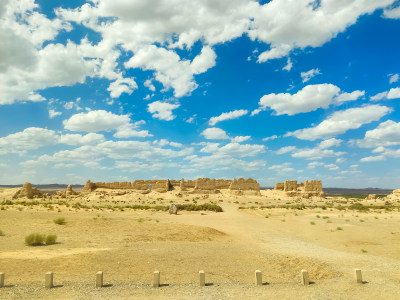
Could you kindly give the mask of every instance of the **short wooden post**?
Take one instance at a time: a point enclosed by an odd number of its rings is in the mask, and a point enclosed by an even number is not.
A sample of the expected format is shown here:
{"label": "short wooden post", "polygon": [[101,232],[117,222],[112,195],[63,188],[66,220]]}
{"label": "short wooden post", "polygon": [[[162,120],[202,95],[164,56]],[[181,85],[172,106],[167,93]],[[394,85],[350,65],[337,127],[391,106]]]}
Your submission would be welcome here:
{"label": "short wooden post", "polygon": [[303,270],[305,269],[301,270],[301,276],[302,284],[305,285],[309,285],[309,276],[307,270]]}
{"label": "short wooden post", "polygon": [[4,287],[5,275],[2,271],[0,274],[0,288]]}
{"label": "short wooden post", "polygon": [[153,274],[153,287],[159,287],[160,285],[160,273],[159,271],[155,271]]}
{"label": "short wooden post", "polygon": [[200,272],[199,270],[199,278],[200,286],[205,286],[205,273],[202,269]]}
{"label": "short wooden post", "polygon": [[255,273],[255,284],[258,285],[262,285],[262,272],[260,270],[256,270]]}
{"label": "short wooden post", "polygon": [[96,274],[96,287],[102,287],[103,285],[103,273],[102,271],[98,271]]}
{"label": "short wooden post", "polygon": [[362,279],[362,274],[360,269],[354,269],[355,273],[356,282],[358,283],[362,283],[363,282]]}
{"label": "short wooden post", "polygon": [[53,272],[47,272],[45,275],[45,288],[52,288],[54,287],[53,282]]}

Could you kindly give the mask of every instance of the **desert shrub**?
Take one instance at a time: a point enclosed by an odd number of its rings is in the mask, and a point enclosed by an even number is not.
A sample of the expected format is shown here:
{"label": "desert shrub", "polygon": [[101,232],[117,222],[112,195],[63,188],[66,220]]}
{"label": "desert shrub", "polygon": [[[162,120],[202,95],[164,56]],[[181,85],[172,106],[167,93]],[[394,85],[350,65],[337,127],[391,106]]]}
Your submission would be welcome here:
{"label": "desert shrub", "polygon": [[46,239],[45,241],[46,245],[52,245],[56,243],[57,237],[56,235],[47,235]]}
{"label": "desert shrub", "polygon": [[349,209],[352,209],[360,211],[368,211],[369,209],[369,208],[360,203],[355,203],[351,205],[350,204]]}
{"label": "desert shrub", "polygon": [[60,218],[55,219],[53,220],[55,224],[62,225],[66,224],[65,223],[65,218],[60,217]]}
{"label": "desert shrub", "polygon": [[344,229],[343,228],[339,227],[335,228],[339,231]]}
{"label": "desert shrub", "polygon": [[31,234],[25,237],[25,241],[26,245],[31,246],[41,246],[45,244],[47,245],[51,245],[56,243],[57,237],[56,235],[45,235],[37,233],[31,233]]}
{"label": "desert shrub", "polygon": [[0,231],[0,236],[4,236],[5,235],[3,231],[1,229]]}
{"label": "desert shrub", "polygon": [[311,225],[315,225],[315,222],[311,221],[310,223]]}
{"label": "desert shrub", "polygon": [[44,235],[37,233],[31,233],[31,234],[25,237],[25,243],[30,246],[36,246],[43,245],[43,244],[45,240],[45,235]]}

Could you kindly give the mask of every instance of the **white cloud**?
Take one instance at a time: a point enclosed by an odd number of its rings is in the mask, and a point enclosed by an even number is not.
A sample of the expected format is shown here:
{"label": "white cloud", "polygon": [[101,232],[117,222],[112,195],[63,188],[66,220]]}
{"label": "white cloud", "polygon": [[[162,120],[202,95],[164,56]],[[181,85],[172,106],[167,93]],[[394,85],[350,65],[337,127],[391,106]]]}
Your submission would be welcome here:
{"label": "white cloud", "polygon": [[380,123],[376,129],[370,130],[366,132],[364,138],[361,140],[352,140],[351,143],[354,143],[360,147],[367,148],[373,148],[379,146],[391,146],[400,144],[400,123],[397,123],[391,120],[387,120],[387,121]]}
{"label": "white cloud", "polygon": [[195,114],[189,118],[184,121],[187,123],[194,123],[194,121],[197,116],[197,114]]}
{"label": "white cloud", "polygon": [[156,118],[162,120],[169,121],[173,120],[177,116],[173,115],[172,111],[180,106],[179,104],[173,104],[165,102],[157,101],[156,101],[149,104],[148,105],[148,111],[152,114],[153,118]]}
{"label": "white cloud", "polygon": [[292,69],[293,65],[292,60],[291,62],[290,56],[287,60],[287,64],[281,69],[283,70],[290,71]]}
{"label": "white cloud", "polygon": [[375,95],[371,97],[370,98],[371,101],[379,101],[385,99],[396,99],[400,98],[400,88],[392,88],[388,91],[382,92]]}
{"label": "white cloud", "polygon": [[129,115],[116,115],[110,112],[102,110],[94,110],[86,113],[82,112],[74,115],[69,119],[63,121],[64,128],[71,131],[92,132],[94,133],[104,131],[108,132],[116,130],[114,136],[118,138],[137,137],[141,137],[152,136],[146,131],[136,131],[135,128],[139,125],[144,123],[137,124],[139,123],[132,124]]}
{"label": "white cloud", "polygon": [[301,76],[302,80],[303,83],[307,82],[312,78],[318,75],[320,75],[322,74],[318,68],[316,69],[312,69],[306,72],[301,72]]}
{"label": "white cloud", "polygon": [[110,91],[110,96],[113,98],[119,98],[122,93],[132,94],[133,90],[137,89],[138,87],[134,79],[130,78],[119,78],[114,81],[115,82],[110,83],[109,88],[108,86],[107,90]]}
{"label": "white cloud", "polygon": [[334,100],[336,104],[340,104],[344,102],[350,101],[354,101],[365,95],[365,91],[364,91],[357,90],[350,93],[346,93],[344,92],[338,95]]}
{"label": "white cloud", "polygon": [[391,8],[389,8],[385,9],[383,15],[386,18],[395,19],[399,19],[400,17],[400,6],[397,7]]}
{"label": "white cloud", "polygon": [[235,110],[227,113],[223,113],[219,116],[210,118],[209,123],[209,125],[213,126],[219,122],[226,120],[229,120],[236,119],[248,113],[248,111],[243,109],[239,109],[241,110]]}
{"label": "white cloud", "polygon": [[294,146],[287,146],[283,147],[276,151],[276,154],[280,155],[283,154],[292,152],[296,150],[296,147]]}
{"label": "white cloud", "polygon": [[215,65],[216,54],[209,46],[205,46],[200,54],[194,58],[192,62],[185,60],[181,60],[178,54],[172,50],[168,50],[164,48],[160,48],[153,45],[149,45],[138,50],[135,54],[129,61],[125,63],[125,68],[140,68],[144,70],[155,70],[155,79],[163,84],[166,89],[173,88],[175,97],[182,97],[192,94],[190,93],[198,87],[194,80],[193,75],[203,73]]}
{"label": "white cloud", "polygon": [[371,101],[378,101],[383,99],[386,98],[387,94],[389,93],[387,92],[382,92],[380,93],[379,93],[371,97],[370,98]]}
{"label": "white cloud", "polygon": [[219,128],[211,127],[213,128],[208,128],[204,130],[201,134],[202,135],[207,139],[229,139],[229,138],[225,131]]}
{"label": "white cloud", "polygon": [[147,79],[144,83],[144,86],[148,88],[150,91],[154,92],[156,90],[154,84],[153,86],[152,81],[151,79]]}
{"label": "white cloud", "polygon": [[274,140],[278,138],[278,136],[277,135],[273,135],[269,137],[267,137],[262,139],[262,141]]}
{"label": "white cloud", "polygon": [[390,84],[398,82],[399,78],[399,74],[394,74],[392,75],[393,74],[389,75],[390,77],[389,82]]}
{"label": "white cloud", "polygon": [[60,112],[58,112],[52,109],[49,109],[49,115],[50,119],[51,119],[57,116],[63,114]]}
{"label": "white cloud", "polygon": [[87,145],[100,143],[105,141],[104,135],[95,133],[89,133],[85,135],[75,134],[67,134],[61,135],[59,139],[59,143],[61,143],[69,145],[78,145],[80,144]]}
{"label": "white cloud", "polygon": [[12,153],[17,152],[28,150],[34,150],[44,146],[53,145],[58,143],[58,137],[56,133],[52,130],[45,129],[43,128],[31,127],[25,129],[21,132],[19,132],[0,138],[0,154]]}
{"label": "white cloud", "polygon": [[336,147],[340,145],[343,141],[334,138],[330,138],[332,139],[325,140],[319,143],[316,147],[312,148],[306,148],[300,149],[294,146],[289,146],[283,147],[276,151],[276,154],[280,154],[279,155],[287,153],[293,153],[290,155],[294,158],[304,158],[308,160],[316,160],[328,157],[336,157],[341,156],[345,154],[345,152],[336,152],[328,148],[332,147]]}
{"label": "white cloud", "polygon": [[392,3],[394,0],[365,0],[343,1],[331,0],[319,1],[317,7],[313,6],[309,0],[274,0],[254,9],[253,14],[254,20],[251,25],[249,32],[250,38],[267,43],[271,45],[271,49],[262,53],[259,57],[259,61],[262,62],[275,58],[283,57],[289,54],[291,50],[296,48],[303,49],[307,47],[319,47],[333,38],[340,32],[344,32],[346,28],[354,24],[361,15],[371,13],[379,8],[383,8]]}
{"label": "white cloud", "polygon": [[235,142],[231,142],[221,147],[220,148],[218,143],[208,143],[199,151],[202,152],[215,154],[222,155],[227,155],[235,157],[248,157],[255,156],[261,153],[265,153],[265,146],[261,145],[241,144]]}
{"label": "white cloud", "polygon": [[338,111],[334,113],[315,127],[297,130],[296,131],[287,133],[286,136],[294,136],[300,139],[313,141],[313,140],[336,136],[337,135],[342,134],[351,129],[356,129],[360,127],[364,124],[367,124],[374,121],[378,121],[379,119],[392,111],[392,109],[385,106],[374,105],[370,105],[359,108],[352,108],[342,111]]}
{"label": "white cloud", "polygon": [[267,168],[270,170],[276,171],[278,173],[287,173],[295,171],[295,169],[291,167],[291,163],[283,163],[285,164],[277,165],[273,165]]}
{"label": "white cloud", "polygon": [[252,137],[250,136],[237,136],[233,138],[231,138],[231,141],[234,143],[240,143],[248,140]]}
{"label": "white cloud", "polygon": [[390,89],[387,95],[387,99],[396,99],[400,98],[400,88],[393,88],[391,89]]}
{"label": "white cloud", "polygon": [[383,156],[367,156],[369,157],[365,157],[361,159],[360,158],[360,162],[370,162],[383,161],[387,159]]}
{"label": "white cloud", "polygon": [[326,108],[333,103],[334,97],[339,93],[340,89],[334,85],[330,84],[319,84],[317,85],[310,85],[306,86],[295,94],[292,95],[288,93],[272,94],[265,95],[259,100],[260,109],[255,114],[253,111],[252,115],[256,114],[261,110],[266,110],[268,107],[275,111],[277,115],[284,115],[282,114],[293,115],[313,111],[319,108]]}

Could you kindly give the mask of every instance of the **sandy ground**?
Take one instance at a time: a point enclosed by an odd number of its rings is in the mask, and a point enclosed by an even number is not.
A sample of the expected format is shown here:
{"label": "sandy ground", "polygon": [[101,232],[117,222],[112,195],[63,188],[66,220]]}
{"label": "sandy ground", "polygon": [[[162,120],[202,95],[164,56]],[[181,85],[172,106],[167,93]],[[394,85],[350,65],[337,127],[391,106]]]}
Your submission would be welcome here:
{"label": "sandy ground", "polygon": [[[72,205],[54,204],[58,199],[38,200],[43,204],[29,205],[0,205],[0,229],[4,234],[0,239],[0,271],[5,273],[5,287],[0,289],[0,299],[96,299],[101,298],[162,299],[257,299],[269,297],[275,299],[400,299],[400,215],[399,211],[376,210],[365,212],[316,207],[299,210],[288,208],[264,208],[275,204],[298,205],[299,199],[284,199],[265,193],[261,196],[232,196],[227,193],[212,195],[177,195],[177,191],[166,193],[111,195],[100,190],[84,197],[61,199]],[[177,203],[217,203],[224,209],[222,213],[180,211],[178,215],[168,215],[169,212],[123,208],[124,205],[139,204],[169,205],[170,201]],[[31,247],[24,245],[25,236],[33,232],[58,235],[58,244],[49,246]],[[56,288],[50,290],[44,289],[44,273],[53,271]],[[300,272],[303,268],[308,270],[312,284],[308,286],[300,285]],[[154,270],[161,271],[161,287],[155,289],[151,285]],[[100,270],[104,272],[104,288],[95,288],[95,274]],[[262,270],[264,286],[254,286],[254,270]],[[9,199],[15,190],[3,188],[0,192],[0,202]],[[356,284],[354,277],[354,268],[362,269],[364,284]],[[198,270],[205,270],[207,287],[198,286]],[[343,199],[307,200],[309,206],[335,201],[343,203]],[[67,222],[63,225],[57,225],[52,221],[63,216]],[[78,208],[72,206],[76,201],[86,207]],[[94,206],[111,205],[107,208],[90,208]],[[52,200],[52,205],[42,205]]]}

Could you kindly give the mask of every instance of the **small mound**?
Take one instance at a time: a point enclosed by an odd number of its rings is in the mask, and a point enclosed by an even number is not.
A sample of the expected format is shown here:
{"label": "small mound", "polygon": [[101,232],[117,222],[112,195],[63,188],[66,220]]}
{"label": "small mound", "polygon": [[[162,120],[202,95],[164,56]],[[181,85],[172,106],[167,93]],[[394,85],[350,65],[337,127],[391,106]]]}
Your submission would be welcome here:
{"label": "small mound", "polygon": [[213,241],[221,239],[225,237],[226,233],[217,230],[209,227],[205,227],[189,225],[175,224],[156,224],[144,223],[133,228],[129,237],[124,239],[124,242],[143,242],[166,241],[179,241],[190,242]]}

